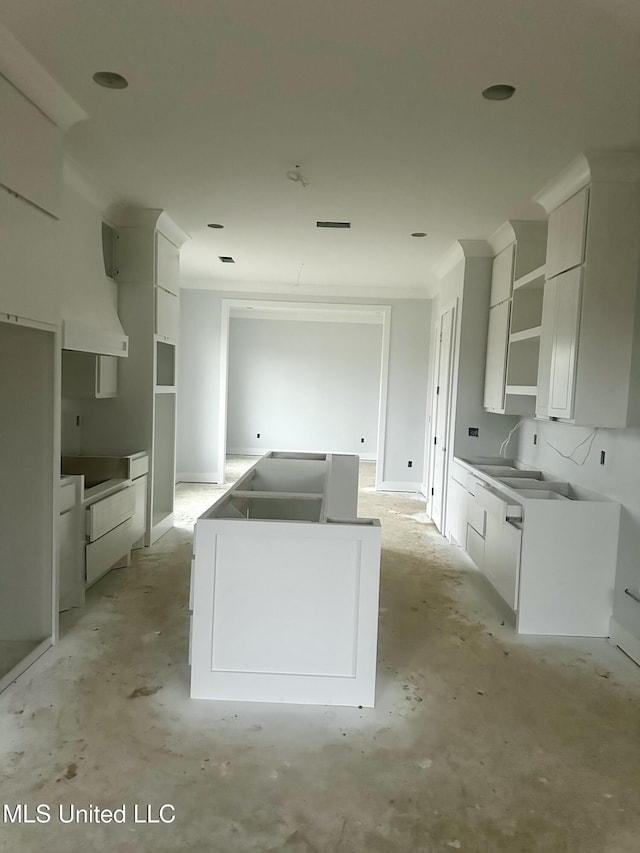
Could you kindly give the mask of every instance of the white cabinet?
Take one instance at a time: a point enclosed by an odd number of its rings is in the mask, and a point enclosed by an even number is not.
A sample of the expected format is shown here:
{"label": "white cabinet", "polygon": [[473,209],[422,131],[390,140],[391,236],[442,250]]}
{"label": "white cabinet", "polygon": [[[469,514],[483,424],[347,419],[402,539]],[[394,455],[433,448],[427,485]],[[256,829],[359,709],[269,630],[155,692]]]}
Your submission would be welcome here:
{"label": "white cabinet", "polygon": [[63,135],[61,130],[0,74],[0,114],[2,118],[2,131],[0,135],[0,183],[38,207],[55,216],[59,215],[63,149]]}
{"label": "white cabinet", "polygon": [[178,296],[159,287],[155,287],[155,328],[158,338],[165,342],[172,343],[176,343],[178,335],[179,315]]}
{"label": "white cabinet", "polygon": [[85,586],[84,557],[84,539],[82,497],[82,475],[62,476],[60,484],[57,558],[58,570],[58,610],[63,611],[73,607],[83,606]]}
{"label": "white cabinet", "polygon": [[380,521],[344,515],[349,510],[356,510],[358,457],[332,454],[269,453],[197,521],[195,531],[195,561],[192,575],[191,696],[195,698],[374,707],[380,561]]}
{"label": "white cabinet", "polygon": [[492,307],[510,298],[512,291],[514,272],[515,243],[504,249],[496,255],[493,261],[490,300],[490,306]]}
{"label": "white cabinet", "polygon": [[584,258],[588,207],[589,189],[585,187],[563,203],[550,214],[549,222],[546,267],[548,279],[583,263]]}
{"label": "white cabinet", "polygon": [[179,293],[180,281],[180,252],[178,248],[166,238],[163,234],[156,232],[156,269],[155,284],[167,291],[176,295]]}
{"label": "white cabinet", "polygon": [[541,472],[527,470],[514,461],[497,458],[457,459],[456,463],[467,468],[470,493],[466,551],[515,614],[518,633],[602,637],[608,636],[617,558],[620,505],[601,496],[565,482],[537,479]]}
{"label": "white cabinet", "polygon": [[509,339],[510,301],[505,301],[490,308],[489,317],[485,371],[484,400],[485,409],[498,412],[504,411],[508,339]]}
{"label": "white cabinet", "polygon": [[113,398],[117,396],[118,357],[97,355],[90,353],[67,350],[63,350],[62,359],[62,397],[78,400],[94,398],[95,399]]}
{"label": "white cabinet", "polygon": [[496,234],[494,244],[499,246],[506,238],[513,241],[495,255],[493,266],[485,370],[484,407],[488,412],[504,414],[533,414],[534,410],[537,378],[542,304],[543,265],[546,243],[546,222],[509,221]]}
{"label": "white cabinet", "polygon": [[538,381],[537,417],[550,417],[585,426],[620,427],[631,425],[630,395],[633,383],[634,323],[640,267],[640,158],[629,153],[583,157],[536,198],[549,212],[549,238]]}
{"label": "white cabinet", "polygon": [[520,564],[521,530],[517,522],[508,521],[493,514],[487,514],[484,550],[484,571],[496,590],[512,610],[517,611],[518,607],[518,587]]}
{"label": "white cabinet", "polygon": [[546,403],[541,393],[539,400],[539,405],[549,417],[566,418],[573,418],[574,404],[575,380],[580,320],[581,294],[581,268],[575,268],[548,281],[545,290],[545,297],[550,303],[547,317],[551,316],[550,353],[549,373],[543,382],[548,384],[548,398]]}

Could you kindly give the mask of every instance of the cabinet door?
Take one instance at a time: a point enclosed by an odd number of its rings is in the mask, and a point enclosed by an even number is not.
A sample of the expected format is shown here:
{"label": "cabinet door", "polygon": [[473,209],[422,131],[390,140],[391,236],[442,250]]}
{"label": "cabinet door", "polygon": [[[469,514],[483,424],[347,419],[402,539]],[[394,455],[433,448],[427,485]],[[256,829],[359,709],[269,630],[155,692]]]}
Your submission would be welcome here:
{"label": "cabinet door", "polygon": [[490,302],[490,306],[494,306],[505,300],[510,298],[512,291],[515,244],[509,246],[499,253],[493,260]]}
{"label": "cabinet door", "polygon": [[466,543],[467,515],[467,492],[465,488],[454,479],[450,479],[447,498],[448,502],[447,518],[448,520],[448,535],[451,542],[463,547]]}
{"label": "cabinet door", "polygon": [[162,288],[155,287],[156,307],[156,334],[165,341],[174,343],[177,341],[179,317],[178,301],[178,297]]}
{"label": "cabinet door", "polygon": [[584,258],[589,192],[589,188],[584,188],[562,204],[549,215],[546,269],[546,276],[550,278],[581,264]]}
{"label": "cabinet door", "polygon": [[541,324],[542,328],[540,341],[535,414],[539,417],[549,417],[549,393],[550,385],[555,316],[558,280],[551,279],[545,282]]}
{"label": "cabinet door", "polygon": [[95,376],[95,394],[96,398],[107,398],[116,397],[117,393],[117,380],[118,358],[114,356],[99,356],[96,357]]}
{"label": "cabinet door", "polygon": [[550,417],[567,418],[573,417],[581,303],[581,282],[582,270],[578,267],[555,278],[555,309],[553,329],[548,413]]}
{"label": "cabinet door", "polygon": [[517,610],[517,605],[520,559],[521,530],[512,524],[492,515],[487,515],[486,532],[484,547],[484,571],[496,590],[512,610]]}
{"label": "cabinet door", "polygon": [[504,399],[510,315],[511,303],[507,301],[490,308],[489,318],[485,372],[484,407],[491,411],[504,411]]}
{"label": "cabinet door", "polygon": [[156,284],[166,290],[176,295],[179,293],[179,250],[166,238],[161,233],[156,233]]}

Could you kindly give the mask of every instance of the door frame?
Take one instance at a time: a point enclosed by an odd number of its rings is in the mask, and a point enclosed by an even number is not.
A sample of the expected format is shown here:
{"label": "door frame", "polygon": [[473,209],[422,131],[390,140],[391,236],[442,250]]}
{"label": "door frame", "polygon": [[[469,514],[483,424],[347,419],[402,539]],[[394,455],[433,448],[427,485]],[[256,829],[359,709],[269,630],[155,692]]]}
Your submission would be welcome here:
{"label": "door frame", "polygon": [[451,453],[451,441],[453,437],[452,422],[453,400],[452,388],[454,376],[457,330],[458,300],[457,298],[440,307],[434,329],[433,370],[432,375],[428,439],[428,484],[427,507],[430,518],[438,525],[434,518],[431,498],[435,483],[436,457],[434,446],[438,400],[437,381],[440,368],[440,333],[444,315],[452,311],[452,323],[448,377],[448,391],[445,412],[446,416],[445,439],[447,443],[445,451],[445,457],[443,465],[443,483],[439,530],[444,536],[447,518],[448,474]]}
{"label": "door frame", "polygon": [[387,411],[391,319],[391,306],[383,305],[267,300],[261,299],[221,298],[220,368],[218,436],[218,464],[220,471],[220,481],[224,482],[227,436],[229,348],[230,322],[233,310],[246,310],[248,319],[265,317],[264,312],[272,313],[275,318],[280,312],[294,319],[302,314],[313,316],[313,312],[317,312],[317,319],[326,322],[373,322],[382,326],[382,332],[376,456],[376,490],[381,489],[384,481],[384,463]]}

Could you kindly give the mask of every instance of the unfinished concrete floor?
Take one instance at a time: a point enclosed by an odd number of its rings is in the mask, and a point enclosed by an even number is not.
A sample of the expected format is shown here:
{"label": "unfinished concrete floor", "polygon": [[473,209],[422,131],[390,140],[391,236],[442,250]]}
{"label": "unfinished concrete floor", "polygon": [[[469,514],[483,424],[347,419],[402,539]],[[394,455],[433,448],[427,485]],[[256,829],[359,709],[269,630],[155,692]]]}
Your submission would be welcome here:
{"label": "unfinished concrete floor", "polygon": [[[3,803],[51,806],[50,824],[0,824],[0,851],[174,851],[335,853],[392,851],[494,853],[638,853],[640,849],[640,669],[605,641],[521,638],[505,623],[483,580],[458,549],[450,548],[427,521],[417,498],[373,492],[373,466],[364,463],[360,513],[382,518],[383,550],[377,703],[375,710],[197,701],[189,700],[187,657],[189,568],[193,517],[211,503],[220,488],[180,485],[177,527],[151,548],[136,553],[129,569],[112,572],[89,592],[86,608],[63,615],[61,641],[0,697],[1,786]],[[57,807],[67,819],[71,808],[116,808],[127,805],[125,824],[62,824]],[[134,823],[134,803],[140,818],[168,803],[176,809],[172,824]]]}

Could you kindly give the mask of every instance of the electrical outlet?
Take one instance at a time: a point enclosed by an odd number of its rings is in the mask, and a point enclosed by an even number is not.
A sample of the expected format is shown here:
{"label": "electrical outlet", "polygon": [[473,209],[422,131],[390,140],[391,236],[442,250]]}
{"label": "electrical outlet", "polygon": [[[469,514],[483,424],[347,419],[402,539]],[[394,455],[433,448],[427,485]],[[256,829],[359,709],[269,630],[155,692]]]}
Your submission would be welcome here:
{"label": "electrical outlet", "polygon": [[256,435],[257,438],[259,439],[261,436],[262,435],[258,432]]}
{"label": "electrical outlet", "polygon": [[468,432],[469,436],[472,437],[478,437],[479,435],[479,428],[473,427],[469,427]]}
{"label": "electrical outlet", "polygon": [[363,437],[360,439],[361,443],[365,443],[365,438]]}
{"label": "electrical outlet", "polygon": [[600,464],[603,465],[605,464],[605,455],[606,455],[604,450],[603,449],[600,453]]}
{"label": "electrical outlet", "polygon": [[407,468],[411,468],[413,464],[412,460],[408,460],[407,466],[409,467]]}
{"label": "electrical outlet", "polygon": [[534,434],[533,437],[533,444],[536,445],[537,445],[537,438],[538,438],[537,434]]}

